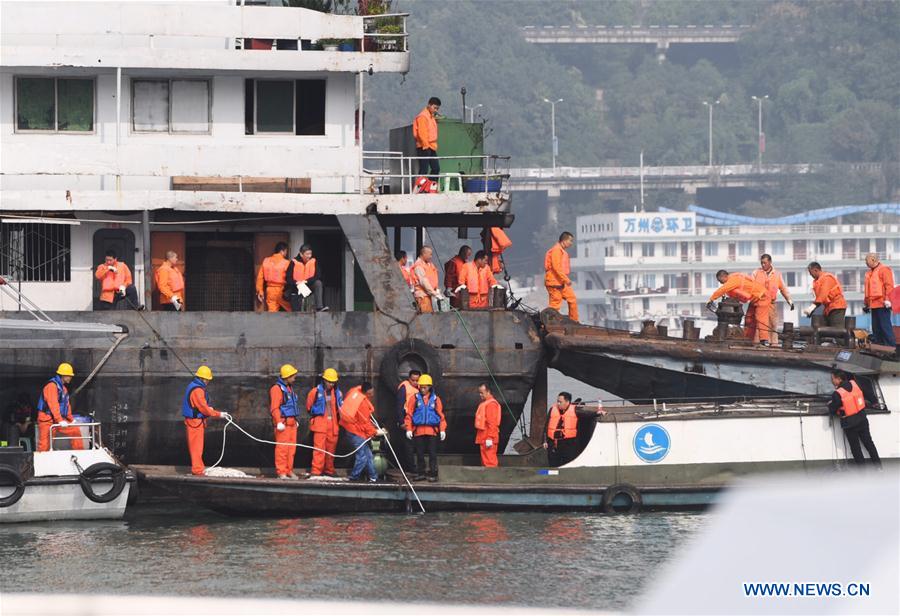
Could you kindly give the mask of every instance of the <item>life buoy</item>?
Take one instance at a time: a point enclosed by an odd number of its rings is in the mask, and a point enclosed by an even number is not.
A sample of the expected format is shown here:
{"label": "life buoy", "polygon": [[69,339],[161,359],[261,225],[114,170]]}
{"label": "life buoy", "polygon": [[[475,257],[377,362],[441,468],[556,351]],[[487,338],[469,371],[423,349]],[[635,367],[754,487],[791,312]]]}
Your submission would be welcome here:
{"label": "life buoy", "polygon": [[[604,491],[602,502],[602,508],[605,513],[637,513],[641,511],[642,505],[642,497],[638,489],[632,485],[623,483],[610,486]],[[613,504],[618,495],[624,495],[629,501],[628,509],[621,509]]]}
{"label": "life buoy", "polygon": [[[79,477],[79,481],[82,489],[86,497],[94,502],[101,503],[107,503],[113,501],[121,494],[125,487],[126,483],[125,469],[115,464],[104,462],[100,462],[90,466],[81,473]],[[108,491],[99,495],[94,491],[92,480],[105,477],[105,476],[112,480],[112,488]]]}
{"label": "life buoy", "polygon": [[6,465],[0,465],[0,486],[5,487],[13,487],[14,489],[12,493],[4,497],[0,498],[0,508],[10,507],[19,501],[25,492],[25,484],[20,473],[13,467]]}
{"label": "life buoy", "polygon": [[[410,338],[397,343],[389,349],[382,359],[380,366],[380,376],[383,382],[391,391],[395,391],[403,379],[407,377],[407,371],[414,369],[420,370],[424,374],[429,374],[439,386],[439,381],[442,376],[442,368],[440,358],[436,349],[426,341],[414,338]],[[401,374],[401,367],[405,362],[407,365]]]}

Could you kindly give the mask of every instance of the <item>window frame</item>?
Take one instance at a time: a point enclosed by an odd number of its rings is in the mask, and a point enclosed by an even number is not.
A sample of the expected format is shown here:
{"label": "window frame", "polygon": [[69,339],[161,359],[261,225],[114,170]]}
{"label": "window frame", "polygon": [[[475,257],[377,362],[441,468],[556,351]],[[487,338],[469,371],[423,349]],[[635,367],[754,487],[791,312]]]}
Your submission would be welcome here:
{"label": "window frame", "polygon": [[[14,134],[38,134],[85,135],[97,135],[97,79],[96,75],[78,76],[55,76],[22,74],[13,76],[13,124]],[[53,81],[54,110],[54,129],[20,129],[18,125],[19,90],[17,82],[21,79],[48,79]],[[92,90],[92,129],[87,131],[58,130],[59,119],[58,80],[71,80],[90,81]]]}
{"label": "window frame", "polygon": [[[297,137],[296,130],[296,120],[297,88],[296,79],[263,79],[253,78],[253,102],[254,106],[253,113],[253,121],[254,135],[269,136],[288,136]],[[292,128],[290,132],[278,131],[280,132],[266,131],[260,131],[258,127],[258,112],[259,108],[258,97],[258,85],[260,81],[273,82],[290,82],[292,86],[291,113],[292,121]]]}
{"label": "window frame", "polygon": [[[131,77],[130,82],[130,133],[141,135],[212,135],[213,119],[212,103],[213,99],[213,79],[209,77],[190,78],[166,77]],[[207,86],[207,105],[208,127],[206,131],[177,131],[172,129],[172,84],[175,81],[205,82]],[[166,82],[168,86],[167,105],[167,115],[168,131],[143,130],[135,128],[135,82]]]}

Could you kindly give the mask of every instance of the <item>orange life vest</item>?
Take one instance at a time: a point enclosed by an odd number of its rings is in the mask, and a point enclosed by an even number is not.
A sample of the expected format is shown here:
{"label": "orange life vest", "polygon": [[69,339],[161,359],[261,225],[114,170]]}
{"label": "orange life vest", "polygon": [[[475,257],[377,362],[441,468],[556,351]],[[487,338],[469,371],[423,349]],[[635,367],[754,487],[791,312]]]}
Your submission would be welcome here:
{"label": "orange life vest", "polygon": [[306,281],[315,277],[316,273],[316,260],[314,257],[304,264],[302,261],[297,260],[293,260],[294,264],[293,273],[293,278],[295,282]]}
{"label": "orange life vest", "polygon": [[[552,440],[573,438],[577,436],[577,417],[574,405],[570,404],[565,412],[561,412],[555,403],[550,410],[550,414],[547,425],[547,436],[548,440]],[[557,434],[561,431],[561,437]]]}
{"label": "orange life vest", "polygon": [[849,417],[855,415],[865,408],[865,400],[861,390],[855,381],[850,381],[851,391],[848,391],[841,386],[836,389],[842,401],[842,408],[838,410],[843,412],[843,417]]}
{"label": "orange life vest", "polygon": [[436,266],[432,263],[426,263],[420,258],[414,262],[411,274],[417,296],[427,296],[428,294],[421,285],[416,270],[421,267],[425,273],[425,277],[434,290],[438,289],[439,277]]}
{"label": "orange life vest", "polygon": [[419,392],[418,387],[414,385],[407,379],[400,383],[398,390],[401,388],[405,389],[405,395],[406,401],[412,396]]}
{"label": "orange life vest", "polygon": [[263,276],[266,284],[278,286],[283,286],[286,281],[286,271],[290,261],[284,257],[279,253],[265,258],[262,263]]}

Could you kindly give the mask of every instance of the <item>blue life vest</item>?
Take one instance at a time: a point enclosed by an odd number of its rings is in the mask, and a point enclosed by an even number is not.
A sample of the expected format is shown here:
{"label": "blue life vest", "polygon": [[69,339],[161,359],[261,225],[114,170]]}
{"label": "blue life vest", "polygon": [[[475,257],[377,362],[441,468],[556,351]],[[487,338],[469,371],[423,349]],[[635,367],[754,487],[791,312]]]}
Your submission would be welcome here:
{"label": "blue life vest", "polygon": [[191,393],[196,389],[200,388],[204,390],[204,395],[207,405],[209,405],[209,396],[204,383],[198,378],[194,378],[189,384],[184,395],[182,406],[182,417],[195,419],[207,417],[192,406],[190,400]]}
{"label": "blue life vest", "polygon": [[[315,400],[309,412],[311,416],[322,416],[325,414],[326,406],[326,401],[324,385],[320,384],[316,387],[317,392]],[[335,386],[332,391],[336,397],[336,408],[338,411],[342,407],[343,399],[341,391]]]}
{"label": "blue life vest", "polygon": [[412,422],[414,426],[429,426],[438,427],[440,424],[440,417],[437,412],[436,407],[437,396],[432,392],[428,403],[426,404],[420,392],[416,396],[416,403],[412,418]]}
{"label": "blue life vest", "polygon": [[277,384],[282,393],[282,402],[279,408],[282,417],[297,417],[299,413],[298,402],[297,396],[287,384],[279,377]]}
{"label": "blue life vest", "polygon": [[[57,390],[60,416],[64,419],[68,417],[69,413],[69,397],[62,379],[58,374],[48,381],[48,383],[55,383]],[[49,403],[46,401],[42,392],[37,405],[37,411],[52,415]]]}

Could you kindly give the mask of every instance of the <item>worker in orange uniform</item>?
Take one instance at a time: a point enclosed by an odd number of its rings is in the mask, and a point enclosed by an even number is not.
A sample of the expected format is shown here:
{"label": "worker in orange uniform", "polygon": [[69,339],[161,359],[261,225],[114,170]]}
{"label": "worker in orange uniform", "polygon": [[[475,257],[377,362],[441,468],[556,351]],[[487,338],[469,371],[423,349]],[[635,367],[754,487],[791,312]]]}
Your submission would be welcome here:
{"label": "worker in orange uniform", "polygon": [[119,304],[124,301],[129,308],[136,309],[141,309],[136,289],[133,284],[132,274],[127,264],[118,261],[116,252],[110,249],[106,251],[104,263],[97,266],[94,277],[101,282],[101,289],[99,297],[99,310],[110,310],[119,308]]}
{"label": "worker in orange uniform", "polygon": [[188,384],[183,398],[181,410],[186,430],[186,435],[191,464],[191,474],[196,475],[204,475],[205,465],[203,461],[203,453],[206,422],[207,418],[218,418],[230,421],[231,417],[228,413],[216,410],[210,404],[207,389],[208,384],[214,378],[209,366],[204,365],[199,367],[195,374],[195,378]]}
{"label": "worker in orange uniform", "polygon": [[891,295],[894,289],[894,276],[891,268],[881,263],[876,253],[869,253],[864,260],[869,269],[865,276],[864,303],[864,312],[871,313],[872,327],[872,343],[895,347],[897,344],[891,321],[892,306]]}
{"label": "worker in orange uniform", "polygon": [[69,441],[72,450],[79,450],[84,449],[84,444],[81,438],[81,429],[74,425],[74,420],[67,386],[74,376],[74,369],[70,363],[60,363],[54,376],[44,385],[37,406],[37,452],[50,451],[51,428],[55,423],[59,426],[53,431],[55,436],[60,436],[74,439]]}
{"label": "worker in orange uniform", "polygon": [[356,450],[353,467],[348,477],[349,481],[361,481],[363,472],[367,473],[368,481],[372,483],[377,482],[378,476],[375,466],[373,452],[366,440],[386,434],[385,430],[376,427],[372,417],[374,410],[372,402],[374,395],[374,390],[371,383],[366,381],[348,391],[340,412],[340,426],[343,427],[351,448]]}
{"label": "worker in orange uniform", "polygon": [[469,294],[469,309],[486,309],[489,305],[489,295],[492,289],[499,286],[489,266],[486,252],[481,250],[476,253],[474,261],[465,265],[461,282],[465,284]]}
{"label": "worker in orange uniform", "polygon": [[[419,391],[407,401],[405,424],[407,439],[413,441],[416,454],[416,463],[413,473],[419,478],[426,477],[431,482],[436,482],[438,478],[437,450],[438,440],[445,441],[447,425],[443,410],[442,400],[433,392],[433,381],[431,376],[427,374],[422,374],[418,381]],[[425,469],[425,454],[427,450],[429,462],[427,473]]]}
{"label": "worker in orange uniform", "polygon": [[459,298],[453,293],[461,284],[465,284],[462,280],[463,270],[472,254],[472,248],[464,244],[459,250],[458,254],[445,263],[444,268],[444,285],[446,293],[450,298],[450,305],[459,309]]}
{"label": "worker in orange uniform", "polygon": [[[715,299],[727,295],[743,303],[750,302],[746,313],[744,331],[745,337],[753,339],[754,343],[759,343],[761,334],[766,337],[771,328],[769,321],[769,295],[764,286],[758,283],[749,276],[741,273],[729,273],[725,270],[719,270],[715,276],[721,285],[711,296],[707,304],[707,309],[713,311]],[[770,341],[766,338],[761,344],[768,346]]]}
{"label": "worker in orange uniform", "polygon": [[434,313],[433,300],[442,300],[445,296],[440,292],[438,271],[433,262],[433,253],[432,248],[425,246],[420,249],[418,258],[412,266],[412,275],[414,286],[414,296],[421,313]]}
{"label": "worker in orange uniform", "polygon": [[299,479],[294,470],[294,461],[296,449],[298,426],[300,412],[298,398],[293,388],[298,370],[291,364],[281,365],[279,378],[269,391],[270,409],[275,432],[275,441],[280,444],[275,445],[274,459],[276,475],[279,479]]}
{"label": "worker in orange uniform", "polygon": [[288,251],[288,245],[284,242],[277,242],[272,255],[264,259],[258,271],[256,282],[257,299],[260,303],[264,302],[267,312],[277,312],[281,309],[287,312],[291,312],[291,305],[284,297],[284,291],[286,280],[286,272],[290,262],[287,257]]}
{"label": "worker in orange uniform", "polygon": [[870,463],[881,469],[881,461],[875,445],[871,437],[869,424],[865,412],[866,402],[862,391],[856,381],[839,370],[832,370],[831,380],[835,390],[828,405],[830,411],[840,417],[841,426],[847,439],[855,464],[861,465],[866,462],[860,446],[860,442],[869,453]]}
{"label": "worker in orange uniform", "polygon": [[416,117],[413,124],[413,134],[416,146],[416,155],[419,159],[419,175],[424,176],[428,174],[430,169],[430,179],[436,182],[440,173],[440,166],[437,158],[438,140],[438,127],[436,118],[441,106],[441,100],[436,97],[431,97],[426,106]]}
{"label": "worker in orange uniform", "polygon": [[[399,384],[396,391],[397,427],[405,433],[406,405],[409,399],[418,393],[418,381],[422,374],[419,370],[413,369],[408,372],[408,377]],[[414,452],[413,443],[407,440],[403,440],[404,445],[403,452],[405,455],[404,466],[412,467],[414,463]]]}
{"label": "worker in orange uniform", "polygon": [[184,292],[185,287],[184,278],[180,270],[176,267],[178,263],[178,254],[174,251],[166,251],[166,258],[155,273],[155,281],[159,296],[159,301],[164,311],[185,311]]}
{"label": "worker in orange uniform", "polygon": [[570,262],[567,250],[574,244],[574,235],[569,232],[563,232],[559,237],[558,242],[546,253],[544,262],[545,272],[545,285],[549,298],[549,307],[559,312],[563,299],[568,304],[568,317],[574,321],[579,321],[577,302],[570,277]]}
{"label": "worker in orange uniform", "polygon": [[498,227],[491,227],[487,239],[483,230],[481,234],[483,242],[488,245],[489,258],[489,262],[492,272],[496,274],[504,271],[505,267],[502,256],[502,253],[512,246],[512,242],[502,228]]}
{"label": "worker in orange uniform", "polygon": [[[286,279],[285,294],[289,299],[293,311],[297,312],[301,311],[302,301],[311,293],[314,299],[315,310],[319,312],[328,311],[328,307],[324,305],[323,294],[323,284],[320,278],[312,248],[307,244],[302,244],[295,258],[291,260],[286,271]],[[305,296],[301,291],[300,285],[305,285]]]}
{"label": "worker in orange uniform", "polygon": [[406,251],[399,251],[396,255],[396,260],[402,276],[404,280],[409,288],[410,292],[413,292],[414,288],[413,279],[410,266],[408,264],[408,256]]}
{"label": "worker in orange uniform", "polygon": [[812,288],[815,300],[802,313],[807,317],[811,316],[818,306],[822,306],[827,326],[843,328],[847,305],[840,282],[834,274],[822,271],[821,265],[817,262],[811,262],[808,267],[808,272],[813,279]]}
{"label": "worker in orange uniform", "polygon": [[777,305],[777,294],[780,292],[792,311],[796,308],[779,271],[773,267],[771,254],[763,254],[760,258],[760,267],[753,274],[754,280],[766,289],[769,299],[769,330],[767,335],[765,331],[761,332],[761,337],[768,340],[771,345],[776,345],[778,341],[777,331],[780,310]]}
{"label": "worker in orange uniform", "polygon": [[498,467],[498,453],[501,418],[501,410],[499,402],[495,399],[486,383],[480,383],[478,391],[481,402],[476,410],[474,422],[476,432],[475,443],[479,445],[482,465],[486,467]]}
{"label": "worker in orange uniform", "polygon": [[334,455],[337,447],[340,425],[340,418],[339,413],[343,404],[343,395],[337,384],[339,377],[337,371],[331,367],[323,371],[321,382],[309,391],[306,402],[307,410],[311,416],[310,425],[310,430],[313,434],[313,444],[316,449],[313,452],[310,479],[335,478]]}
{"label": "worker in orange uniform", "polygon": [[572,397],[570,393],[565,391],[559,393],[555,404],[551,406],[548,414],[546,434],[543,446],[548,452],[549,466],[560,466],[574,460],[578,453],[577,438],[577,422],[576,405],[572,403]]}

